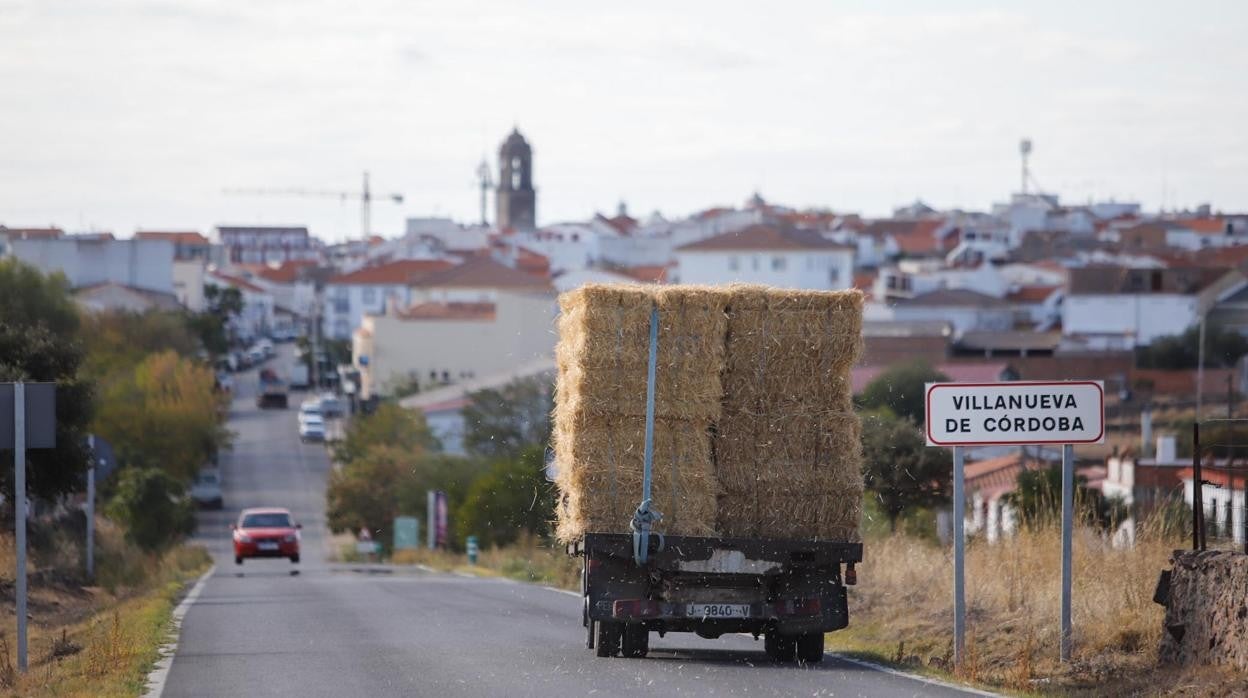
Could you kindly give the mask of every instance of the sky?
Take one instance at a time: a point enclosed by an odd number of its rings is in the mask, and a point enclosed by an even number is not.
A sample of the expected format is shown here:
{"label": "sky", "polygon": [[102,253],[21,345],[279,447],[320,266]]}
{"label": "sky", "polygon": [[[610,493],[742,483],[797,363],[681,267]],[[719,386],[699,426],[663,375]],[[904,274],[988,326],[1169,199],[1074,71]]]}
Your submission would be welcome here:
{"label": "sky", "polygon": [[631,214],[681,216],[715,205],[739,205],[756,190],[770,201],[878,216],[918,198],[938,207],[987,208],[1019,188],[1019,138],[1033,139],[1032,171],[1039,185],[1073,203],[1109,199],[1141,201],[1149,210],[1212,203],[1216,209],[1248,212],[1248,2],[770,2],[517,2],[389,0],[179,0],[0,0],[0,224],[133,233],[135,229],[208,229],[219,223],[305,224],[328,241],[360,235],[360,205],[340,199],[226,194],[226,188],[304,188],[357,192],[367,169],[376,195],[403,193],[404,204],[379,201],[373,206],[373,232],[396,236],[408,216],[449,216],[468,223],[479,218],[475,168],[517,126],[533,146],[539,224],[583,219],[626,203]]}

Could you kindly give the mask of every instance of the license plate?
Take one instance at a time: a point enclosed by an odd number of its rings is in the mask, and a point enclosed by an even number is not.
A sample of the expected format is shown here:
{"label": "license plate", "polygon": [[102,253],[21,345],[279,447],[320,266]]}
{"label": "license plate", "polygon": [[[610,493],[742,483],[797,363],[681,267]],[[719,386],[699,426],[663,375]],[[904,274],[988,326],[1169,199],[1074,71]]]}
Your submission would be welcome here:
{"label": "license plate", "polygon": [[258,545],[258,549],[264,551],[269,551],[278,550],[279,546],[277,542],[259,542]]}
{"label": "license plate", "polygon": [[746,604],[688,604],[686,611],[687,617],[708,618],[747,618],[750,614],[750,606]]}

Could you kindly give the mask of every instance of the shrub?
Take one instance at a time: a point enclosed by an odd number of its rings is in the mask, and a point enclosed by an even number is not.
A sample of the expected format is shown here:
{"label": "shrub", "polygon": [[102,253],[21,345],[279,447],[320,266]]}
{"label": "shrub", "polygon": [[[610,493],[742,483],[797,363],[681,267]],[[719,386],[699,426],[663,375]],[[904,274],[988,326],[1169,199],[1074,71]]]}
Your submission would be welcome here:
{"label": "shrub", "polygon": [[180,482],[165,472],[154,468],[126,468],[120,475],[116,493],[108,508],[110,516],[126,525],[126,538],[142,549],[151,552],[164,550],[194,530],[194,514],[192,506]]}

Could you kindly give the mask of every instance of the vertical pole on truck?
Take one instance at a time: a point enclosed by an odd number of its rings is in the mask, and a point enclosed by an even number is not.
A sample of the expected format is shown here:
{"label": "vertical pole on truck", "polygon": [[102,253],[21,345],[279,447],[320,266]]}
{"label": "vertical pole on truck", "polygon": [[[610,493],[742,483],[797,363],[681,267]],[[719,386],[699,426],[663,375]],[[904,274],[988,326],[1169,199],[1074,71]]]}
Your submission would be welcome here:
{"label": "vertical pole on truck", "polygon": [[646,412],[644,447],[644,461],[642,501],[638,507],[630,524],[633,534],[634,560],[640,565],[645,565],[648,556],[649,540],[652,524],[661,518],[661,514],[650,509],[651,500],[656,382],[658,329],[659,319],[657,307],[652,307],[650,317],[647,377]]}
{"label": "vertical pole on truck", "polygon": [[16,598],[17,650],[18,671],[24,673],[27,669],[27,584],[26,561],[26,488],[25,484],[26,432],[25,384],[17,381],[14,385],[14,437],[15,459],[14,492],[16,564],[15,594]]}
{"label": "vertical pole on truck", "polygon": [[964,564],[965,550],[964,525],[965,498],[964,487],[964,452],[962,446],[953,446],[953,513],[954,566],[954,666],[960,667],[964,656],[965,622],[965,595]]}
{"label": "vertical pole on truck", "polygon": [[1072,545],[1074,482],[1073,445],[1067,444],[1062,446],[1062,545],[1060,662],[1070,661],[1072,639],[1071,622],[1072,558]]}

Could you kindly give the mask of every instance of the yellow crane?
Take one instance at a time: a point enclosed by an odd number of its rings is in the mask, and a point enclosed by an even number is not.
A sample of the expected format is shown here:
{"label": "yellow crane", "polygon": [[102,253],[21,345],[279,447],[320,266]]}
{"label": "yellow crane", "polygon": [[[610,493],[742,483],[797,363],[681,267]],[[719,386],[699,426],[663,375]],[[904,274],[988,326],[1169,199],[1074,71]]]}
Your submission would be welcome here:
{"label": "yellow crane", "polygon": [[[369,173],[364,171],[362,191],[341,191],[293,188],[232,188],[223,190],[226,195],[261,195],[294,196],[328,198],[336,198],[342,201],[359,200],[361,205],[362,238],[367,240],[371,234],[371,206],[374,196],[371,191]],[[402,204],[404,200],[403,194],[393,193],[379,198],[387,199],[397,204]]]}

